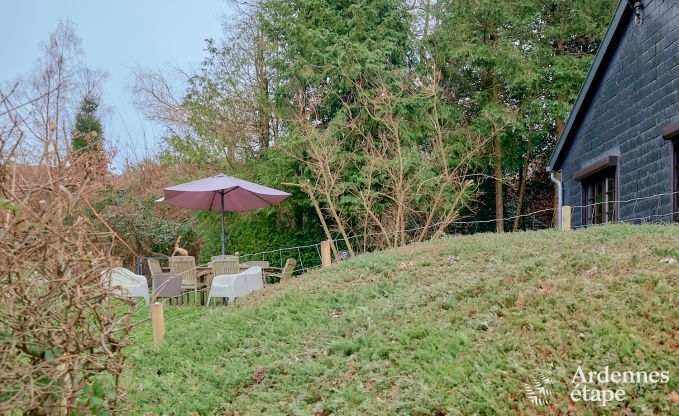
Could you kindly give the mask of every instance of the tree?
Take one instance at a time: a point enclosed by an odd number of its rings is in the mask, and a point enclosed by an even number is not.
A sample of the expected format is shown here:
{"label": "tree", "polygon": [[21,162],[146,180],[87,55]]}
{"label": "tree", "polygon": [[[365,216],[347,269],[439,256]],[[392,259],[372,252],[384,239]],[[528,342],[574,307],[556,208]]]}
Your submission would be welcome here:
{"label": "tree", "polygon": [[[536,146],[535,151],[546,161],[565,126],[565,122],[596,53],[615,7],[616,2],[605,0],[590,0],[573,2],[565,0],[549,0],[534,3],[535,16],[534,21],[540,23],[535,33],[536,43],[542,50],[543,63],[541,67],[542,71],[542,84],[544,88],[544,110],[547,116],[545,126],[546,133]],[[554,187],[554,220],[556,224],[557,194]]]}
{"label": "tree", "polygon": [[74,152],[86,151],[91,152],[101,152],[104,138],[103,137],[103,127],[97,113],[99,103],[97,98],[86,94],[83,98],[79,109],[75,117],[75,123],[72,135],[72,148]]}
{"label": "tree", "polygon": [[[388,84],[376,79],[365,86],[356,86],[357,95],[352,103],[345,103],[338,115],[325,126],[314,123],[319,114],[311,107],[300,104],[297,121],[292,123],[293,133],[290,137],[288,153],[310,171],[310,183],[300,183],[316,206],[322,226],[329,222],[335,225],[350,254],[354,254],[354,245],[385,247],[395,247],[441,235],[452,222],[459,218],[460,211],[473,200],[476,186],[466,175],[478,149],[483,148],[483,137],[477,136],[472,140],[458,133],[446,106],[441,104],[439,75],[435,73],[429,83],[416,86],[412,79],[404,74],[399,84]],[[364,237],[354,242],[349,234],[350,228]],[[319,209],[316,201],[321,201],[325,209]],[[309,102],[301,98],[300,103]]]}
{"label": "tree", "polygon": [[457,85],[450,83],[455,89],[452,93],[462,114],[461,123],[466,126],[470,134],[480,134],[487,138],[488,146],[485,157],[490,166],[495,184],[495,203],[496,231],[504,232],[504,168],[512,163],[516,153],[511,151],[513,134],[520,125],[520,110],[523,100],[530,95],[531,86],[536,82],[534,62],[520,35],[521,11],[517,1],[491,1],[463,2],[452,0],[439,3],[440,23],[432,37],[432,48],[439,52],[435,59],[439,66],[446,69],[444,76],[451,81],[461,81]]}
{"label": "tree", "polygon": [[[496,230],[501,233],[505,228],[505,185],[518,175],[518,194],[515,199],[515,215],[520,215],[523,208],[530,163],[534,165],[533,171],[541,171],[577,93],[603,34],[612,3],[605,0],[591,0],[580,2],[556,0],[546,2],[509,0],[462,2],[458,0],[444,0],[437,3],[437,25],[428,42],[433,59],[442,70],[454,104],[458,107],[462,115],[460,122],[472,132],[483,134],[491,139],[485,155],[494,184]],[[519,218],[514,220],[514,230],[519,228]]]}
{"label": "tree", "polygon": [[59,166],[72,145],[72,135],[78,103],[82,96],[96,93],[100,88],[101,80],[106,76],[102,72],[89,69],[84,63],[80,39],[76,34],[71,23],[66,21],[59,23],[54,31],[50,33],[49,41],[41,45],[43,54],[37,61],[34,69],[27,76],[16,79],[9,93],[2,97],[14,111],[3,112],[6,117],[13,116],[21,120],[25,127],[20,149],[18,149],[16,156],[20,162],[36,163],[46,156],[52,165]]}
{"label": "tree", "polygon": [[232,1],[232,6],[237,8],[239,19],[224,21],[224,39],[219,41],[208,39],[205,46],[206,56],[197,72],[190,74],[180,74],[186,78],[187,88],[182,94],[171,90],[169,76],[158,71],[138,73],[135,85],[135,98],[139,107],[149,118],[163,122],[167,127],[165,156],[172,159],[209,166],[215,166],[219,169],[235,168],[237,164],[244,161],[251,162],[259,157],[275,142],[279,132],[279,121],[275,114],[272,101],[273,85],[273,69],[269,62],[274,51],[270,42],[263,32],[263,14],[260,0],[248,1]]}
{"label": "tree", "polygon": [[285,117],[295,110],[300,97],[323,100],[312,105],[319,111],[320,122],[327,123],[342,107],[344,102],[350,102],[355,93],[355,85],[378,79],[388,83],[398,81],[394,78],[401,75],[393,69],[406,67],[409,61],[411,16],[405,2],[398,0],[387,0],[343,2],[307,0],[284,1],[278,0],[268,0],[263,3],[263,12],[267,18],[264,32],[277,51],[272,57],[271,63],[275,70],[277,88],[275,93],[276,107],[280,116]]}

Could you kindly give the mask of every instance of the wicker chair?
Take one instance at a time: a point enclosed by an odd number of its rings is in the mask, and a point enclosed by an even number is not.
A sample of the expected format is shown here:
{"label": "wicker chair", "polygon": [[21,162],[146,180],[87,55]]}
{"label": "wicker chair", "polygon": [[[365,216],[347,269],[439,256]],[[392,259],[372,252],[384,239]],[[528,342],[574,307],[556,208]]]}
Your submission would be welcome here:
{"label": "wicker chair", "polygon": [[225,255],[223,256],[216,256],[212,257],[212,268],[214,276],[228,275],[232,275],[240,273],[239,266],[239,256]]}
{"label": "wicker chair", "polygon": [[266,280],[271,283],[280,281],[291,277],[294,271],[296,264],[296,260],[293,258],[288,258],[283,268],[270,268],[266,269]]}
{"label": "wicker chair", "polygon": [[207,271],[201,273],[197,273],[195,259],[193,256],[174,256],[169,258],[170,273],[176,275],[181,275],[182,279],[181,288],[183,293],[190,293],[190,291],[194,291],[194,303],[197,303],[198,293],[203,291],[206,287],[205,283],[201,283],[198,278],[211,272]]}
{"label": "wicker chair", "polygon": [[218,260],[231,260],[235,259],[235,260],[239,261],[239,253],[237,252],[233,255],[222,255],[212,256],[211,260],[213,261]]}
{"label": "wicker chair", "polygon": [[148,258],[147,261],[149,269],[150,272],[152,276],[157,275],[163,273],[163,272],[162,268],[158,259],[154,258]]}

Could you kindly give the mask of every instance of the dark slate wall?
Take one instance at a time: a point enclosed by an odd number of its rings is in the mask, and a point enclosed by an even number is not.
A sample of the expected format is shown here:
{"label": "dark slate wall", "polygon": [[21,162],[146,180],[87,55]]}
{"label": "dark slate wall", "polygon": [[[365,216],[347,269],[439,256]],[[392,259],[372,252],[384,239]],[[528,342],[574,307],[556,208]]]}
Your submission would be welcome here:
{"label": "dark slate wall", "polygon": [[[643,221],[667,221],[672,210],[671,195],[649,198],[643,197],[672,192],[672,144],[660,137],[660,129],[672,121],[679,120],[679,3],[675,0],[642,0],[644,5],[642,24],[636,24],[631,9],[626,12],[620,24],[618,38],[613,40],[603,64],[607,62],[598,80],[594,79],[590,102],[584,102],[581,111],[585,111],[581,122],[572,132],[573,136],[561,165],[564,190],[564,204],[574,206],[582,205],[581,183],[573,179],[573,172],[607,154],[618,154],[619,200],[619,219],[624,220],[646,217]],[[572,225],[578,226],[582,224],[581,209],[573,209]],[[623,202],[634,198],[644,198],[636,201]]]}

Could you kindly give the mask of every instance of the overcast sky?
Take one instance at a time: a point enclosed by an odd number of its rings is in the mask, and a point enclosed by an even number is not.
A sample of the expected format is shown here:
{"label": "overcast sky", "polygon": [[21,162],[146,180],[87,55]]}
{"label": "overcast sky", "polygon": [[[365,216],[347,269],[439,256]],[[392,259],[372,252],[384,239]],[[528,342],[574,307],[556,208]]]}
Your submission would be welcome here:
{"label": "overcast sky", "polygon": [[41,54],[39,45],[46,41],[60,20],[72,22],[76,33],[81,39],[87,64],[90,68],[103,70],[109,74],[103,86],[103,103],[110,110],[104,117],[105,136],[124,150],[126,146],[134,146],[139,149],[155,148],[160,129],[145,120],[133,106],[129,87],[133,81],[133,72],[138,69],[164,69],[175,67],[188,71],[198,66],[204,56],[204,39],[209,38],[220,38],[222,17],[228,17],[229,7],[223,0],[123,0],[102,2],[90,0],[0,0],[0,86],[30,72]]}

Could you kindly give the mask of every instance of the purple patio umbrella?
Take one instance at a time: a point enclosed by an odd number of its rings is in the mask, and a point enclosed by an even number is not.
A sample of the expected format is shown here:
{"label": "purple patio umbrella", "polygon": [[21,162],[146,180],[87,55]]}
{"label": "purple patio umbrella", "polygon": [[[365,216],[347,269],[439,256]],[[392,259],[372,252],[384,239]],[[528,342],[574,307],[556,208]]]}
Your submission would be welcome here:
{"label": "purple patio umbrella", "polygon": [[164,197],[156,201],[157,202],[178,207],[191,209],[221,211],[221,236],[222,256],[225,252],[224,211],[231,211],[240,212],[275,205],[287,198],[290,194],[285,192],[222,174],[169,187],[164,189]]}

